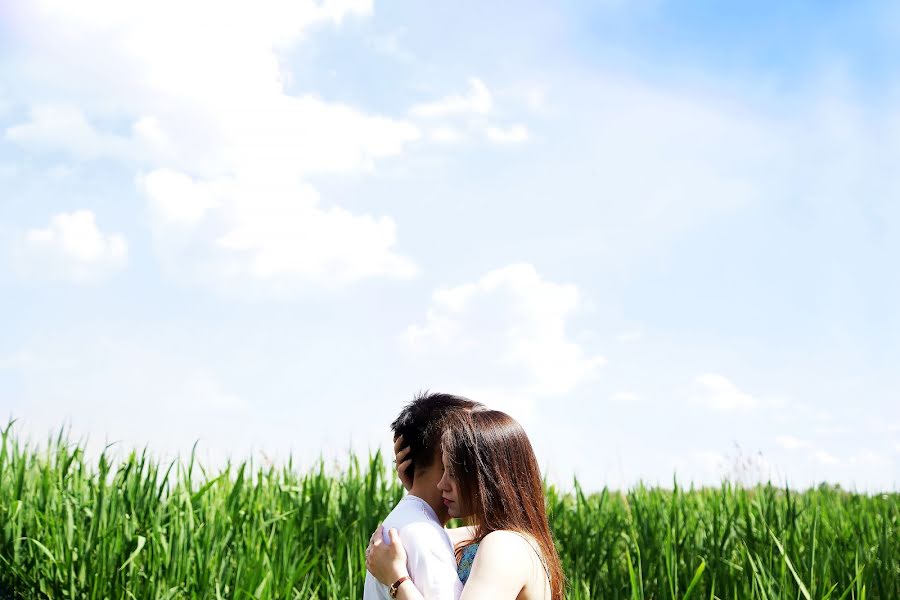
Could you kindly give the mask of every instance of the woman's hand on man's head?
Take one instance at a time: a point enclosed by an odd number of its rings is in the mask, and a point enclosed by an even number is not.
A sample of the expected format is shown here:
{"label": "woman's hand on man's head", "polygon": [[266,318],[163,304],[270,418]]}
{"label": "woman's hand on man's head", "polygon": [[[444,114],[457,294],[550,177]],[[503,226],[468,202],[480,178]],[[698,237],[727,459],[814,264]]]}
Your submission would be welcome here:
{"label": "woman's hand on man's head", "polygon": [[399,479],[406,490],[410,491],[413,485],[414,479],[412,465],[412,459],[406,458],[411,448],[404,442],[402,434],[394,440],[393,448],[395,455],[394,463]]}

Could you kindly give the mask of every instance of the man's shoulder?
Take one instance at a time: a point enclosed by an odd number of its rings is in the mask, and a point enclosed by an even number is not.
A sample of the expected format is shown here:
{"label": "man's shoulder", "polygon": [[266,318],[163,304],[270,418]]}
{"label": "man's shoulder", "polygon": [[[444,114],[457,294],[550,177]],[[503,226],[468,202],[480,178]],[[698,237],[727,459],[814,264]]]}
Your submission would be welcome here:
{"label": "man's shoulder", "polygon": [[385,533],[391,528],[395,528],[409,551],[409,545],[438,545],[445,547],[450,545],[449,538],[440,523],[433,517],[429,515],[423,505],[425,501],[415,498],[405,497],[386,518],[383,524]]}
{"label": "man's shoulder", "polygon": [[386,529],[393,527],[399,530],[403,527],[415,524],[430,524],[438,528],[442,528],[436,517],[429,513],[430,509],[425,501],[413,496],[405,496],[394,508],[387,516],[384,521],[384,525]]}
{"label": "man's shoulder", "polygon": [[441,540],[449,539],[441,526],[437,523],[427,520],[408,521],[399,527],[393,526],[397,529],[401,536],[413,536],[417,538],[433,538]]}

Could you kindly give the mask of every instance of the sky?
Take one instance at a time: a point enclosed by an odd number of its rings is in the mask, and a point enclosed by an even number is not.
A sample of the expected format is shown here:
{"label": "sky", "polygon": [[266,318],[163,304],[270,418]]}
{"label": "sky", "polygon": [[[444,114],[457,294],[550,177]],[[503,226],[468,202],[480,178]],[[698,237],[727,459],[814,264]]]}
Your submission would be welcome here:
{"label": "sky", "polygon": [[576,477],[585,488],[770,480],[800,488],[827,482],[862,491],[897,490],[900,479],[900,180],[900,13],[889,3],[765,2],[742,6],[662,0],[492,3],[347,0],[268,0],[240,6],[208,1],[139,3],[38,1],[0,4],[0,415],[14,419],[17,435],[38,444],[63,427],[95,452],[146,448],[162,460],[189,454],[194,443],[207,466],[245,459],[306,465],[390,447],[389,424],[404,404],[422,389],[461,394],[512,414],[525,426],[547,478],[566,487]]}

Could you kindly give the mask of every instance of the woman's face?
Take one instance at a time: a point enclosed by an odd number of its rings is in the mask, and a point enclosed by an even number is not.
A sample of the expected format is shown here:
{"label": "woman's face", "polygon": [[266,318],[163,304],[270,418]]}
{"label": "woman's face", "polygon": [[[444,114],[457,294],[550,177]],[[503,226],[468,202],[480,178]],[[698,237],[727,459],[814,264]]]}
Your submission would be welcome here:
{"label": "woman's face", "polygon": [[442,451],[441,455],[442,465],[442,476],[437,485],[442,494],[442,500],[447,508],[449,516],[453,518],[460,518],[463,514],[459,501],[457,480],[450,475],[450,471],[448,457],[446,452]]}

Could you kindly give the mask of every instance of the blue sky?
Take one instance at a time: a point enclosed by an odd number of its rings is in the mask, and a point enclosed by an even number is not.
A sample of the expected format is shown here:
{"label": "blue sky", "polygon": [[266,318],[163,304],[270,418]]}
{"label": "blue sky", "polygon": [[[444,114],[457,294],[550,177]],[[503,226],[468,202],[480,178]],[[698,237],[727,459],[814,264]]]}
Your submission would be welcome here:
{"label": "blue sky", "polygon": [[154,3],[139,13],[99,0],[75,9],[49,0],[3,10],[0,40],[0,308],[7,314],[0,339],[0,410],[19,419],[21,432],[39,440],[65,422],[94,445],[149,446],[163,458],[189,450],[195,439],[211,464],[229,455],[311,459],[388,446],[387,426],[404,401],[423,388],[461,393],[508,411],[524,423],[551,478],[566,484],[575,473],[590,488],[679,480],[713,484],[725,476],[778,479],[800,487],[827,480],[862,489],[896,489],[900,446],[898,278],[900,190],[892,174],[900,156],[895,9],[885,4],[802,3],[735,6],[676,2],[518,3],[515,12],[498,3],[267,2],[247,12],[228,12],[216,3]]}

